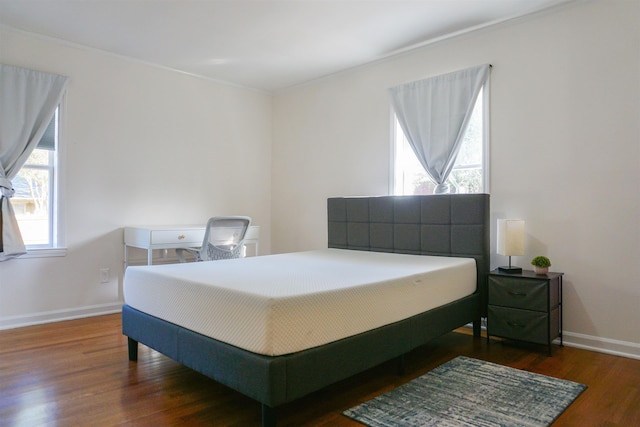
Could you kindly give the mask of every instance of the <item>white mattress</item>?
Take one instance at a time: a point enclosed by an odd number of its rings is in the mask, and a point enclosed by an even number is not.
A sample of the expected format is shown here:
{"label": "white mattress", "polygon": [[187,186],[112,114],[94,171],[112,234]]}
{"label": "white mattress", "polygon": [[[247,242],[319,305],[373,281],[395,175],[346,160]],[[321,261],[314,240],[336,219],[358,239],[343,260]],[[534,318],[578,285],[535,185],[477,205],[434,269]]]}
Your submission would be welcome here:
{"label": "white mattress", "polygon": [[199,333],[252,352],[268,355],[284,355],[321,345],[401,320],[472,294],[476,288],[476,264],[472,258],[436,257],[334,249],[195,263],[128,267],[124,279],[124,300],[129,306]]}

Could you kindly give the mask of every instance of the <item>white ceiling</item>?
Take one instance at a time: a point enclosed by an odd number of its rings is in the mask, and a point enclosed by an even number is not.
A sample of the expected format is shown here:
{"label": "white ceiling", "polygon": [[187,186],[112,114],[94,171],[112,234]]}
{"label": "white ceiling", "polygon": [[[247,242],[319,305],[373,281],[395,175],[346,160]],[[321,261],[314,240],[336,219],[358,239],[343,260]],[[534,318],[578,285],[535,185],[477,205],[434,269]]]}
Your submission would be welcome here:
{"label": "white ceiling", "polygon": [[14,28],[55,38],[224,82],[269,91],[277,91],[367,63],[452,35],[511,19],[564,3],[569,0],[260,0],[0,0],[0,24]]}

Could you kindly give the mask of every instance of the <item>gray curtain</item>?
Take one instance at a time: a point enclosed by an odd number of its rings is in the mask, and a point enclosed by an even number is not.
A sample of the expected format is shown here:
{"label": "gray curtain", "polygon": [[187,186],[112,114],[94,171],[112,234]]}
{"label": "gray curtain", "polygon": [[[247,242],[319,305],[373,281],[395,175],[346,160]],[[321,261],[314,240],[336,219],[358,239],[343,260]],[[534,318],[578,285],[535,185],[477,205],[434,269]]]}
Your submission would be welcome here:
{"label": "gray curtain", "polygon": [[18,173],[43,135],[56,110],[64,94],[68,81],[68,77],[0,64],[0,221],[0,262],[24,254],[26,250],[10,200],[15,193],[11,181]]}
{"label": "gray curtain", "polygon": [[453,167],[478,95],[489,76],[490,65],[486,64],[397,86],[390,89],[392,104],[401,127],[411,147],[427,173],[437,185],[434,193],[445,193],[450,191],[445,183]]}

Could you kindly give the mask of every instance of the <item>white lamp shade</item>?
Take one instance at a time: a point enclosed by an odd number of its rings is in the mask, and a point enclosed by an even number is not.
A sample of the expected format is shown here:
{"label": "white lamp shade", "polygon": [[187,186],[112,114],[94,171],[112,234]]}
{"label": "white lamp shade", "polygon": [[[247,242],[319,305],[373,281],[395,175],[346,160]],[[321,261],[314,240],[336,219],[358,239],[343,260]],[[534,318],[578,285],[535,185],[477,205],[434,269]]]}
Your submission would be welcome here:
{"label": "white lamp shade", "polygon": [[498,219],[497,242],[497,253],[501,255],[512,256],[520,256],[524,255],[525,224],[525,220],[502,219]]}

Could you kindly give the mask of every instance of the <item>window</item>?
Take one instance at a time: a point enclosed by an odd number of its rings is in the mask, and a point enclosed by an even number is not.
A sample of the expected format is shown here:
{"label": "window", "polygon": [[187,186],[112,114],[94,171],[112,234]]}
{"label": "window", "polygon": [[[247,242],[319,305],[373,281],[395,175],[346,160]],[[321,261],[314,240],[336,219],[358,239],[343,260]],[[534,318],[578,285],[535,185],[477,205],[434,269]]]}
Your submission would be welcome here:
{"label": "window", "polygon": [[53,248],[58,247],[56,221],[56,184],[58,140],[59,126],[59,107],[43,136],[18,174],[12,181],[13,186],[16,191],[11,201],[24,242],[28,249],[36,249]]}
{"label": "window", "polygon": [[[452,192],[459,193],[473,193],[488,192],[488,172],[487,168],[488,150],[487,132],[488,114],[487,101],[482,90],[478,97],[464,138],[453,169],[447,180]],[[394,133],[393,192],[397,195],[432,194],[436,186],[423,168],[405,137],[395,115],[394,116]]]}

